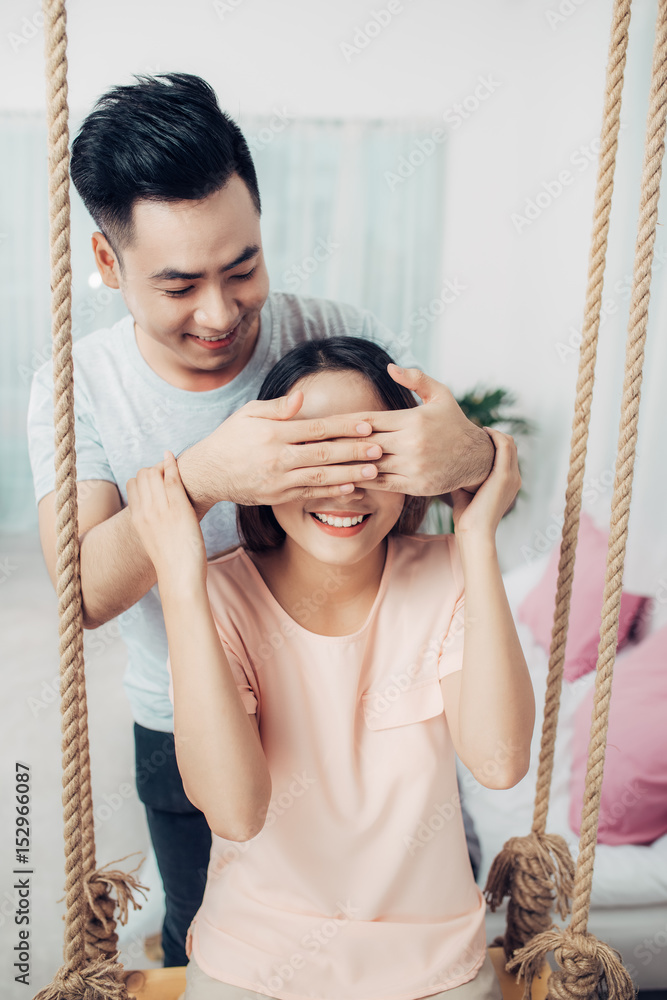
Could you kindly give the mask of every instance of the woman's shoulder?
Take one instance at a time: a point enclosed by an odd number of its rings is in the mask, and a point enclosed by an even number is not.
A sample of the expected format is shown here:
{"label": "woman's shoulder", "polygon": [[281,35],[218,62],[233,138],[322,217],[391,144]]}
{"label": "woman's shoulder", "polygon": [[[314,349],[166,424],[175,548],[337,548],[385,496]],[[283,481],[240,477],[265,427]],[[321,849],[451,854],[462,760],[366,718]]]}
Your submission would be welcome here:
{"label": "woman's shoulder", "polygon": [[444,551],[449,551],[456,548],[456,542],[454,533],[436,534],[417,533],[413,534],[396,534],[394,538],[398,548],[418,552],[423,555],[431,553],[435,555]]}
{"label": "woman's shoulder", "polygon": [[227,561],[233,557],[237,557],[240,556],[243,550],[243,546],[239,544],[236,544],[207,557],[207,562],[208,566]]}
{"label": "woman's shoulder", "polygon": [[207,558],[207,587],[210,597],[216,594],[228,594],[237,589],[239,581],[243,579],[243,590],[248,590],[248,581],[244,578],[247,574],[247,565],[244,556],[245,551],[242,545],[236,545],[223,550]]}

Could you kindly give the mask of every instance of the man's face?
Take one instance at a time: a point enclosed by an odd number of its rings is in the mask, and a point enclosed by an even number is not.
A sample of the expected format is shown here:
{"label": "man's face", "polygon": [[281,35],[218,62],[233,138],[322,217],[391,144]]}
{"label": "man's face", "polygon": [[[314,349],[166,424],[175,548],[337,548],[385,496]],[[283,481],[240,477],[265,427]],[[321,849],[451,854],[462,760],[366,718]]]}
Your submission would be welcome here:
{"label": "man's face", "polygon": [[120,248],[123,269],[114,258],[113,266],[104,268],[98,247],[96,253],[104,281],[114,287],[114,278],[134,319],[138,346],[145,360],[162,377],[181,388],[200,392],[226,384],[243,369],[253,352],[259,331],[259,315],[270,288],[261,245],[260,220],[245,183],[235,173],[223,188],[199,201],[160,202],[141,199],[133,207],[134,236],[130,244]]}

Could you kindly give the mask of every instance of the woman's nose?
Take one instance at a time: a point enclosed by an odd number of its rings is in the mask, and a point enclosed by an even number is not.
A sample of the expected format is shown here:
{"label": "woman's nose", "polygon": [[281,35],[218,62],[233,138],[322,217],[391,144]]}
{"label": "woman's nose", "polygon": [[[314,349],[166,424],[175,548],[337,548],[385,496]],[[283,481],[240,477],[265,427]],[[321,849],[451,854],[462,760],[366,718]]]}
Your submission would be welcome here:
{"label": "woman's nose", "polygon": [[344,494],[346,500],[358,501],[363,499],[365,495],[365,490],[355,484],[355,490]]}

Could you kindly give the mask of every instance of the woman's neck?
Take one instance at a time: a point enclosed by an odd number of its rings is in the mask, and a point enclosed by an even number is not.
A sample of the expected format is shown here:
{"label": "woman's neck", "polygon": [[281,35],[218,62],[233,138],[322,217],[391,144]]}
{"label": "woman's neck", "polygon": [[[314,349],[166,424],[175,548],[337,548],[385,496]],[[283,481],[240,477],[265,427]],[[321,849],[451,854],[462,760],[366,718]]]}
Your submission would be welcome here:
{"label": "woman's neck", "polygon": [[337,565],[324,563],[316,559],[287,537],[280,548],[260,553],[249,553],[268,587],[278,602],[291,617],[310,631],[330,636],[351,634],[363,626],[377,596],[385,563],[388,544],[387,537],[368,555],[353,565]]}

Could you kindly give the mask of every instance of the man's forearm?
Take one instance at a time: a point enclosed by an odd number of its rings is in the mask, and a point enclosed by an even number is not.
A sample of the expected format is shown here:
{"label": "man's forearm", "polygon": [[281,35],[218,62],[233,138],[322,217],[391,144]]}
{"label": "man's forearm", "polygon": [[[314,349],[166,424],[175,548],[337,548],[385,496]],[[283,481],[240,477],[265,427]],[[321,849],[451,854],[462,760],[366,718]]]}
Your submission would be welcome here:
{"label": "man's forearm", "polygon": [[155,584],[157,579],[154,567],[134,529],[129,508],[124,508],[113,516],[89,529],[80,539],[80,558],[84,628],[96,628],[134,605]]}
{"label": "man's forearm", "polygon": [[203,439],[180,454],[177,458],[179,473],[189,499],[200,521],[215,503],[227,498],[212,496],[210,489],[206,489],[206,483],[215,482],[219,477],[219,470],[210,467],[210,461],[207,457],[206,446]]}
{"label": "man's forearm", "polygon": [[[156,583],[157,577],[154,567],[133,527],[130,510],[126,507],[91,528],[81,536],[80,545],[83,615],[85,628],[96,628],[130,608]],[[196,444],[179,457],[179,470],[200,521],[212,505],[201,485],[203,453],[198,454]]]}

